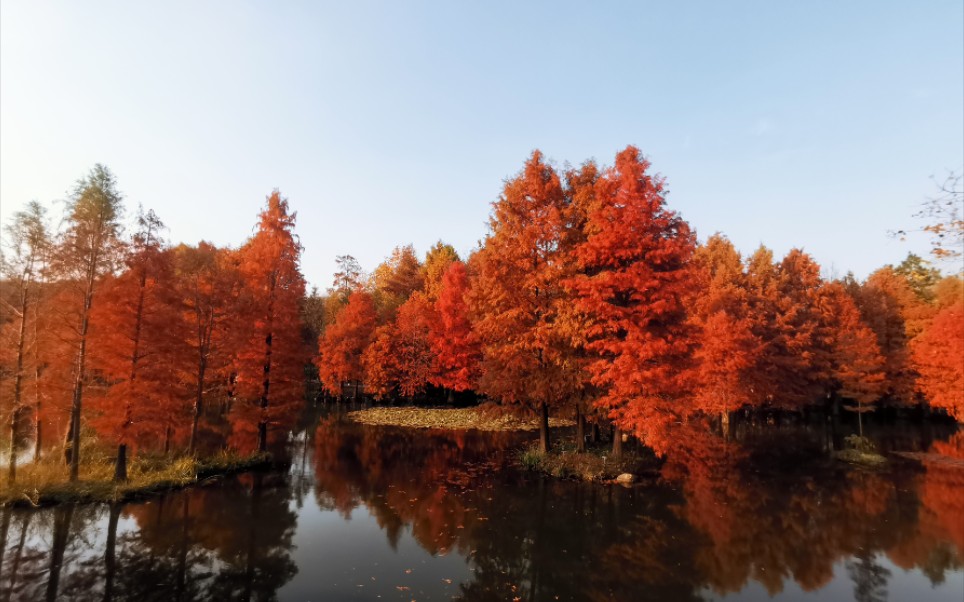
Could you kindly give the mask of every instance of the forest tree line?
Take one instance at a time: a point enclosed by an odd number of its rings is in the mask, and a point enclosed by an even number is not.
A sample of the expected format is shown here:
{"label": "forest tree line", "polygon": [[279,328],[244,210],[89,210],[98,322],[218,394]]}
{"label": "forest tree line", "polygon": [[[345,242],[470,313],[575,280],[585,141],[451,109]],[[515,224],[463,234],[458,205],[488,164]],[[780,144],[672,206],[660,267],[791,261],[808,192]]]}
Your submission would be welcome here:
{"label": "forest tree line", "polygon": [[42,204],[30,203],[5,226],[0,374],[11,480],[20,443],[30,439],[36,459],[47,449],[61,450],[76,479],[82,432],[92,429],[123,458],[131,448],[195,451],[209,421],[227,427],[232,448],[264,450],[304,402],[306,382],[316,370],[322,386],[333,397],[360,390],[376,398],[418,398],[430,392],[480,396],[506,409],[541,412],[543,448],[548,449],[548,413],[577,415],[580,446],[586,424],[610,423],[663,450],[668,426],[696,415],[719,417],[723,425],[740,408],[798,410],[840,402],[860,412],[876,406],[924,405],[964,418],[964,295],[960,276],[945,277],[913,254],[898,267],[884,266],[859,283],[855,278],[823,279],[816,261],[797,248],[778,260],[765,246],[745,258],[719,233],[700,244],[687,222],[666,206],[665,185],[634,146],[625,149],[610,168],[591,162],[559,172],[536,151],[494,202],[486,238],[466,259],[439,241],[421,261],[411,246],[401,246],[368,276],[350,255],[338,257],[339,270],[326,295],[306,294],[294,214],[278,191],[269,196],[254,233],[239,249],[169,244],[156,214],[138,210],[133,227],[124,230],[124,205],[111,172],[99,165],[77,184],[66,205],[61,227],[54,232]]}

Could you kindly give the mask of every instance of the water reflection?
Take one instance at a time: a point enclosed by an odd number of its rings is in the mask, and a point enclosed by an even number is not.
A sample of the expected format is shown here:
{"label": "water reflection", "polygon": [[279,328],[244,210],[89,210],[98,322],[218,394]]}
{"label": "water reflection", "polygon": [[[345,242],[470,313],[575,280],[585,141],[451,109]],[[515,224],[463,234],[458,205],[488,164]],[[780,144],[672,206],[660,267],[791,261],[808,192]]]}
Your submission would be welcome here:
{"label": "water reflection", "polygon": [[627,489],[535,478],[504,469],[520,436],[509,434],[453,433],[362,427],[330,417],[311,424],[288,445],[293,465],[287,474],[248,474],[134,505],[60,507],[36,511],[4,510],[0,524],[0,600],[309,600],[313,599],[612,600],[670,600],[795,598],[808,591],[827,599],[881,600],[903,596],[960,601],[964,595],[964,469],[940,458],[964,459],[964,433],[933,444],[923,466],[901,465],[883,472],[845,468],[826,459],[824,439],[797,428],[741,434],[738,442],[708,436],[698,428],[680,427],[659,481]]}

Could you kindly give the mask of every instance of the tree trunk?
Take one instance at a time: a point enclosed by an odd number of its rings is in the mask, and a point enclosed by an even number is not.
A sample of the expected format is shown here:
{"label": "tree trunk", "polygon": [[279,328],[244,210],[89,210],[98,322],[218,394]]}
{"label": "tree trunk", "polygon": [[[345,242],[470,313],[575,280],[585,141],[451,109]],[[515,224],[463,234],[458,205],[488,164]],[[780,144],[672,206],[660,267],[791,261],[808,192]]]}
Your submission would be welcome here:
{"label": "tree trunk", "polygon": [[116,462],[115,467],[115,472],[113,480],[116,482],[126,482],[128,478],[127,471],[127,444],[120,444],[118,447]]}
{"label": "tree trunk", "polygon": [[576,407],[576,450],[580,453],[585,453],[586,449],[585,440],[585,417],[580,411],[578,404]]}
{"label": "tree trunk", "polygon": [[12,486],[16,479],[17,424],[20,418],[22,410],[22,392],[25,336],[28,304],[27,290],[24,286],[21,290],[20,309],[20,320],[17,346],[16,369],[14,380],[14,389],[13,406],[9,424],[10,438],[8,474],[8,484]]}
{"label": "tree trunk", "polygon": [[196,448],[196,443],[199,421],[203,408],[203,395],[206,367],[206,362],[204,358],[199,358],[198,369],[198,377],[193,410],[192,426],[189,444],[189,454],[194,455]]}
{"label": "tree trunk", "polygon": [[863,436],[862,417],[863,410],[862,412],[862,405],[858,400],[858,411],[857,409],[858,421],[859,435],[862,439]]}
{"label": "tree trunk", "polygon": [[170,454],[171,441],[173,433],[171,426],[167,425],[165,428],[165,432],[164,455],[166,456]]}
{"label": "tree trunk", "polygon": [[261,412],[258,427],[258,452],[264,452],[267,450],[267,410],[269,406],[270,374],[271,368],[273,335],[272,331],[273,327],[273,312],[274,298],[276,283],[276,276],[272,275],[268,305],[267,328],[267,333],[265,339],[265,353],[263,373],[263,385],[260,403]]}
{"label": "tree trunk", "polygon": [[593,421],[591,425],[592,436],[591,436],[593,444],[599,445],[601,439],[601,435],[600,428],[598,422]]}
{"label": "tree trunk", "polygon": [[4,602],[8,601],[11,592],[16,591],[17,580],[19,573],[19,569],[23,551],[26,541],[26,536],[33,513],[27,511],[23,516],[19,541],[17,549],[13,559],[12,567],[9,572],[7,595],[4,599]]}
{"label": "tree trunk", "polygon": [[85,378],[87,353],[87,338],[89,327],[89,315],[92,303],[94,281],[95,263],[91,263],[88,269],[87,283],[79,333],[80,338],[78,351],[77,362],[71,409],[71,433],[69,458],[70,468],[70,481],[75,482],[79,475],[80,445],[80,434],[83,390]]}
{"label": "tree trunk", "polygon": [[622,458],[622,432],[620,428],[613,426],[613,435],[612,456],[615,458]]}
{"label": "tree trunk", "polygon": [[540,450],[544,453],[549,453],[551,446],[549,431],[549,412],[547,404],[543,402],[541,406],[540,437]]}
{"label": "tree trunk", "polygon": [[67,504],[62,507],[58,506],[53,510],[54,520],[46,593],[46,602],[54,602],[58,596],[60,573],[69,536],[70,527],[75,505]]}
{"label": "tree trunk", "polygon": [[721,411],[721,426],[724,439],[728,439],[730,432],[730,413],[726,410]]}
{"label": "tree trunk", "polygon": [[117,526],[120,513],[120,505],[116,503],[111,503],[109,510],[109,517],[105,550],[105,575],[104,600],[109,601],[113,599],[114,579],[116,563],[116,538]]}
{"label": "tree trunk", "polygon": [[447,389],[447,404],[450,405],[454,405],[455,401],[455,393],[453,389]]}

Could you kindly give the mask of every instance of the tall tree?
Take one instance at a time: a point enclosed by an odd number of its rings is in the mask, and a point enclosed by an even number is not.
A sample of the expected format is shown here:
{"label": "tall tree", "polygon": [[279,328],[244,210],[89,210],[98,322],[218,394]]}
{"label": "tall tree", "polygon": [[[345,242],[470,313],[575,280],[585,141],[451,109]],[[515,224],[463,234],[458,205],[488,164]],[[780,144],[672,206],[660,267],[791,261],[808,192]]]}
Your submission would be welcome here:
{"label": "tall tree", "polygon": [[[18,432],[18,426],[25,409],[24,396],[24,385],[27,375],[27,340],[30,334],[27,327],[31,319],[31,313],[37,314],[36,300],[39,296],[36,283],[50,244],[50,238],[44,208],[35,201],[31,201],[24,210],[14,213],[12,220],[5,228],[7,234],[5,244],[7,252],[2,255],[2,277],[14,288],[16,307],[2,299],[17,319],[13,345],[15,356],[13,364],[13,393],[9,418],[9,431],[10,441],[8,471],[8,480],[11,485],[15,482]],[[36,324],[35,314],[32,321]],[[33,345],[38,345],[35,339]]]}
{"label": "tall tree", "polygon": [[696,242],[688,224],[677,214],[666,207],[663,179],[646,173],[650,165],[637,148],[631,146],[617,154],[615,166],[606,170],[595,184],[596,201],[590,209],[585,225],[586,240],[574,249],[581,274],[573,279],[577,306],[589,316],[588,348],[597,355],[589,367],[594,383],[602,389],[598,402],[621,429],[632,429],[645,440],[651,428],[681,409],[673,403],[684,389],[681,374],[690,350],[690,341],[684,303],[693,283],[690,264]]}
{"label": "tall tree", "polygon": [[97,288],[102,277],[113,269],[122,245],[119,237],[121,232],[122,196],[117,190],[115,177],[105,166],[97,164],[86,177],[78,181],[67,205],[66,226],[57,249],[57,260],[62,276],[76,286],[80,301],[77,313],[75,367],[68,437],[65,453],[70,467],[70,481],[76,481],[79,473],[81,423],[84,391],[88,378],[88,338],[91,312]]}
{"label": "tall tree", "polygon": [[[239,294],[240,284],[236,254],[201,241],[197,247],[179,246],[174,251],[176,289],[187,335],[185,343],[190,351],[181,364],[182,379],[193,394],[192,417],[188,448],[193,455],[196,448],[199,424],[210,382],[227,379],[226,371],[231,350],[230,327],[230,314],[233,308],[233,301]],[[210,379],[215,374],[221,379]]]}
{"label": "tall tree", "polygon": [[377,322],[377,316],[371,295],[359,289],[350,295],[345,309],[341,311],[319,340],[319,353],[316,361],[322,386],[332,395],[341,395],[344,382],[353,382],[356,386],[365,379],[361,357],[371,341]]}
{"label": "tall tree", "polygon": [[416,292],[399,307],[395,321],[394,338],[394,351],[395,361],[398,368],[398,387],[401,395],[411,398],[423,392],[431,376],[434,360],[430,340],[431,325],[438,320],[433,307],[422,293]]}
{"label": "tall tree", "polygon": [[154,213],[138,214],[137,228],[127,249],[126,270],[116,277],[107,277],[102,288],[100,303],[90,311],[91,366],[110,385],[100,401],[102,415],[97,422],[102,433],[118,446],[114,480],[127,480],[127,456],[135,435],[133,428],[150,429],[155,438],[166,435],[167,425],[161,425],[153,420],[161,408],[169,408],[177,396],[176,383],[167,370],[169,354],[179,323],[170,298],[171,283],[170,256],[164,253],[163,240],[160,235],[163,225]]}
{"label": "tall tree", "polygon": [[564,403],[576,388],[575,377],[567,360],[572,354],[571,340],[558,328],[557,318],[570,300],[563,286],[563,242],[566,225],[567,198],[558,174],[544,161],[541,153],[535,150],[520,175],[506,182],[502,195],[494,204],[488,234],[473,260],[478,275],[470,294],[470,303],[476,318],[476,328],[483,346],[482,392],[503,402],[524,404],[541,413],[540,444],[543,451],[549,450],[548,418],[550,407]]}
{"label": "tall tree", "polygon": [[942,408],[959,421],[964,421],[964,350],[964,302],[959,301],[945,307],[938,312],[929,326],[913,343],[913,356],[917,370],[920,374],[920,387],[932,407]]}
{"label": "tall tree", "polygon": [[805,252],[793,248],[778,265],[773,263],[772,252],[762,247],[751,256],[747,267],[749,298],[753,334],[760,339],[762,346],[753,375],[754,405],[794,410],[821,399],[826,392],[829,374],[829,351],[827,335],[820,318],[817,302],[817,296],[822,283],[819,274],[819,267]]}
{"label": "tall tree", "polygon": [[910,344],[911,337],[906,320],[906,316],[912,316],[913,330],[918,330],[921,323],[919,299],[908,286],[906,281],[887,266],[871,274],[864,283],[858,283],[852,279],[845,280],[844,285],[860,312],[862,321],[874,332],[878,348],[884,359],[884,389],[882,394],[886,403],[897,405],[909,404],[914,401],[917,375],[911,355]]}
{"label": "tall tree", "polygon": [[884,363],[874,332],[862,320],[855,303],[841,283],[832,281],[821,289],[819,305],[830,340],[831,356],[831,373],[837,393],[843,398],[856,402],[858,406],[850,408],[858,414],[859,433],[862,437],[862,414],[871,409],[871,405],[882,396],[885,384]]}
{"label": "tall tree", "polygon": [[695,364],[693,397],[694,409],[720,415],[724,431],[728,430],[730,412],[753,401],[752,373],[761,349],[760,341],[752,332],[745,275],[740,254],[724,236],[716,233],[695,251],[695,272],[698,288],[690,302],[690,319],[696,330],[697,347],[694,353]]}
{"label": "tall tree", "polygon": [[261,212],[257,231],[239,251],[240,271],[244,288],[239,328],[245,333],[238,350],[238,377],[239,393],[250,400],[256,399],[254,406],[247,405],[242,409],[241,424],[256,420],[258,451],[266,451],[268,425],[282,417],[303,393],[304,369],[307,353],[302,341],[301,302],[305,293],[305,282],[299,267],[302,248],[294,232],[297,214],[289,211],[288,201],[276,190],[267,199],[265,210]]}
{"label": "tall tree", "polygon": [[435,309],[438,319],[431,324],[431,343],[435,358],[435,367],[431,380],[432,384],[450,391],[465,391],[475,388],[479,376],[481,357],[481,348],[468,315],[467,295],[469,290],[468,274],[465,265],[460,261],[455,261],[449,265],[441,280],[438,297],[435,303]]}

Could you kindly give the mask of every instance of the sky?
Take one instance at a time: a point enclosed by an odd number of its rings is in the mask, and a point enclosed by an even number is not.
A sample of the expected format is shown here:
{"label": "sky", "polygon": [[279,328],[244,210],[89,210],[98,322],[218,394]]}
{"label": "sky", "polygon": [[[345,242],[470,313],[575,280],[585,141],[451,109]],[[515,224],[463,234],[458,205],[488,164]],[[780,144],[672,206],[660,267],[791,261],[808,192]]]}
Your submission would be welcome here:
{"label": "sky", "polygon": [[369,272],[398,245],[413,243],[420,254],[440,238],[465,255],[484,237],[492,201],[537,147],[560,167],[593,159],[608,166],[629,143],[638,146],[668,183],[668,203],[695,227],[700,239],[721,231],[745,254],[765,243],[779,256],[795,246],[805,249],[833,276],[852,271],[861,278],[883,264],[899,262],[908,252],[927,253],[926,237],[894,240],[887,231],[922,227],[913,215],[948,171],[964,172],[964,4],[960,0],[836,2],[188,2],[53,2],[6,0],[0,5],[0,221],[33,199],[49,204],[56,219],[73,184],[98,162],[112,169],[132,215],[138,203],[159,213],[171,241],[239,246],[251,234],[266,197],[277,187],[297,212],[306,279],[323,290],[331,284],[335,255],[353,254]]}

